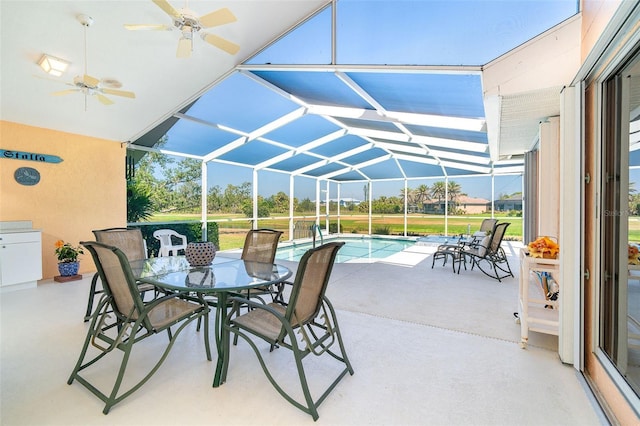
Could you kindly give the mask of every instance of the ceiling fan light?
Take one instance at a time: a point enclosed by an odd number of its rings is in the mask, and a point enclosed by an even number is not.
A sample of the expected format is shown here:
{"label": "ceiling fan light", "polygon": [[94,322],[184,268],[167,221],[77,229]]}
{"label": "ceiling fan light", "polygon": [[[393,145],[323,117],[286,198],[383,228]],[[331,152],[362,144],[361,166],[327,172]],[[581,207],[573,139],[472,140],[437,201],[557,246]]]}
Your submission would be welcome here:
{"label": "ceiling fan light", "polygon": [[38,64],[45,73],[53,76],[60,77],[67,69],[70,64],[69,62],[64,60],[44,53],[38,62]]}
{"label": "ceiling fan light", "polygon": [[184,25],[181,31],[182,33],[182,38],[185,39],[192,40],[193,34],[193,29],[191,26],[187,25]]}

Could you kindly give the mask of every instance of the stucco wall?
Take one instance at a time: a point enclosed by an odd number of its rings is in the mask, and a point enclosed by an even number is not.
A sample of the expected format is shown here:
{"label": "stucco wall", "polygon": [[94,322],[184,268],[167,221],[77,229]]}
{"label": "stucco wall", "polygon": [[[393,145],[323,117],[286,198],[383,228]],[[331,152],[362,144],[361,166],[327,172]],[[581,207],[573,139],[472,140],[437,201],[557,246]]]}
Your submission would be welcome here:
{"label": "stucco wall", "polygon": [[[42,229],[43,277],[48,278],[58,275],[56,259],[54,253],[54,243],[59,239],[75,244],[83,240],[93,240],[92,229],[126,226],[126,184],[124,168],[126,149],[117,142],[22,125],[0,120],[0,149],[55,155],[65,160],[57,164],[0,158],[0,221],[32,220],[34,228]],[[37,169],[41,176],[40,183],[34,186],[19,185],[14,179],[14,171],[20,167],[31,167]],[[87,252],[81,259],[80,273],[96,271],[91,258]]]}

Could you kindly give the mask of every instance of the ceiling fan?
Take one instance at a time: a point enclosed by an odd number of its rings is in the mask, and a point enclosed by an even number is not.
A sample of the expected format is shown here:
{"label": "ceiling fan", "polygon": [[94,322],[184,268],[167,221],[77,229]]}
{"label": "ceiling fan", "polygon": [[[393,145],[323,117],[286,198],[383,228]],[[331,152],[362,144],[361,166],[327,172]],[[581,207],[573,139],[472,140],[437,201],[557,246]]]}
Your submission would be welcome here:
{"label": "ceiling fan", "polygon": [[124,24],[125,28],[129,30],[153,30],[168,31],[176,28],[181,32],[176,55],[179,58],[186,58],[190,57],[193,47],[193,37],[194,33],[199,33],[202,39],[206,42],[230,54],[235,54],[240,50],[240,46],[230,41],[216,35],[204,32],[200,32],[201,29],[214,27],[224,25],[238,20],[228,8],[223,8],[199,17],[192,11],[186,7],[178,11],[165,0],[154,0],[152,1],[173,19],[173,26],[157,24]]}
{"label": "ceiling fan", "polygon": [[84,74],[74,77],[73,83],[64,83],[75,88],[68,89],[52,93],[52,95],[58,96],[70,94],[76,92],[82,92],[85,96],[85,111],[87,108],[87,101],[88,95],[95,96],[103,105],[112,105],[114,102],[104,94],[106,94],[131,98],[135,98],[135,94],[132,92],[103,87],[104,84],[119,85],[119,82],[112,80],[101,80],[87,74],[87,28],[93,24],[94,20],[89,16],[81,14],[77,16],[78,21],[84,26]]}

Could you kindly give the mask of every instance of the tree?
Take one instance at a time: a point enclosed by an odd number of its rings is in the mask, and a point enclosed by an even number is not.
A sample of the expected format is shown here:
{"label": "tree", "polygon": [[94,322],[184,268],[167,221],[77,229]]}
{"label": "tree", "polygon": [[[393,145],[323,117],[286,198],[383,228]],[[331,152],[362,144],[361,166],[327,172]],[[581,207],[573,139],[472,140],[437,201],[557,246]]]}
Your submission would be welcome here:
{"label": "tree", "polygon": [[296,206],[295,211],[300,212],[311,212],[315,211],[315,203],[313,202],[308,198],[305,198]]}
{"label": "tree", "polygon": [[416,204],[422,204],[429,199],[429,195],[430,189],[426,184],[422,184],[418,186],[418,187],[415,191]]}
{"label": "tree", "polygon": [[245,182],[239,186],[228,184],[225,190],[222,198],[224,207],[225,210],[230,213],[242,213],[244,204],[247,201],[251,202],[252,199],[251,194],[251,185],[249,182]]}
{"label": "tree", "polygon": [[271,196],[267,200],[272,211],[279,213],[284,213],[288,212],[289,206],[289,195],[281,191]]}
{"label": "tree", "polygon": [[153,213],[153,208],[151,199],[149,195],[142,186],[137,184],[134,182],[127,182],[127,222],[131,223],[145,221],[151,217]]}
{"label": "tree", "polygon": [[439,182],[435,182],[431,188],[430,192],[432,198],[436,198],[437,199],[440,204],[445,197],[446,193],[446,189],[445,182],[443,181],[437,181]]}
{"label": "tree", "polygon": [[223,207],[222,196],[222,190],[220,186],[216,184],[216,186],[209,188],[207,198],[207,207],[210,212],[217,212],[222,211]]}
{"label": "tree", "polygon": [[[258,203],[258,217],[266,217],[270,216],[269,206],[267,201],[262,196],[258,196],[257,205]],[[249,197],[243,201],[242,210],[246,217],[253,217],[253,204],[251,199]]]}
{"label": "tree", "polygon": [[458,196],[462,195],[461,187],[457,182],[453,181],[449,181],[447,187],[448,196],[450,201],[456,201],[458,197]]}
{"label": "tree", "polygon": [[176,162],[170,167],[163,168],[165,178],[164,182],[167,196],[167,203],[164,207],[164,211],[171,211],[190,212],[199,209],[200,205],[201,191],[201,161],[189,158],[185,158]]}

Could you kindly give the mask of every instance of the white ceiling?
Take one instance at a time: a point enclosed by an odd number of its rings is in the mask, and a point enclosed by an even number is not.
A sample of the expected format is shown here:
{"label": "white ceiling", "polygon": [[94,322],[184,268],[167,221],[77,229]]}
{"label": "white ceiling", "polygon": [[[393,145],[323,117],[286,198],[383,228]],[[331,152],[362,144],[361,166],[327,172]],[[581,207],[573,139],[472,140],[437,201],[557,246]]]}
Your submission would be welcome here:
{"label": "white ceiling", "polygon": [[[127,31],[122,25],[137,23],[171,25],[171,18],[150,0],[122,1],[105,0],[57,1],[0,0],[1,80],[0,119],[18,123],[118,141],[134,140],[165,119],[169,114],[192,101],[222,76],[327,2],[323,0],[190,1],[187,6],[199,16],[229,6],[238,21],[208,30],[241,46],[239,53],[231,55],[206,43],[198,37],[194,37],[194,53],[189,59],[176,59],[176,52],[179,36],[178,31]],[[77,93],[64,96],[51,96],[52,92],[68,89],[73,77],[84,73],[84,28],[75,17],[80,14],[90,15],[95,21],[87,30],[88,58],[87,74],[102,79],[115,79],[122,83],[120,90],[134,91],[137,99],[109,96],[115,103],[106,107],[90,96],[85,112],[84,95]],[[72,62],[63,77],[48,79],[37,64],[43,52]],[[184,7],[184,0],[169,0],[176,9]]]}

